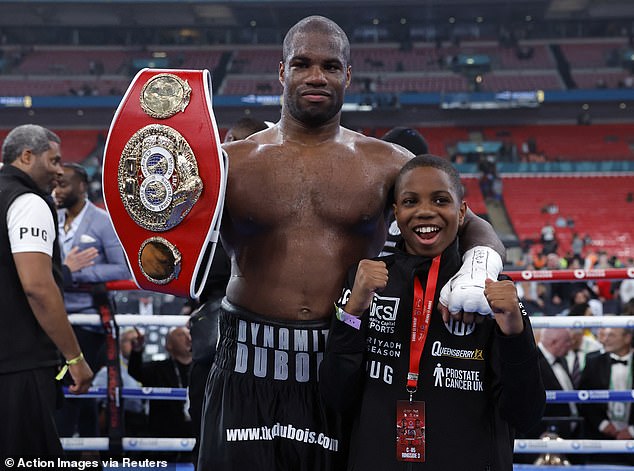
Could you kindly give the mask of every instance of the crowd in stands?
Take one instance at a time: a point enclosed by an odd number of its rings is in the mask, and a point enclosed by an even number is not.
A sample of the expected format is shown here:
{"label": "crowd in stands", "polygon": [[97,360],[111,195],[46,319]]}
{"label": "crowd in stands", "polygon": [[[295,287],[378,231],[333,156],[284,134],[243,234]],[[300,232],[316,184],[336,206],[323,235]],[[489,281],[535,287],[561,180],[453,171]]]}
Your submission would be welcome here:
{"label": "crowd in stands", "polygon": [[[634,77],[626,64],[613,60],[615,56],[624,56],[629,47],[627,37],[607,41],[603,39],[555,40],[533,40],[509,45],[492,40],[413,42],[406,48],[397,43],[362,45],[355,47],[351,60],[357,75],[350,88],[350,93],[455,92],[474,91],[474,83],[479,91],[500,91],[632,88]],[[0,77],[12,94],[21,95],[63,94],[85,96],[122,94],[127,81],[142,67],[185,68],[207,68],[223,82],[215,85],[214,94],[272,94],[280,91],[275,72],[279,58],[276,46],[259,45],[252,48],[184,46],[108,47],[74,46],[15,46],[5,45],[0,48]],[[460,58],[483,57],[490,67],[478,74],[479,80],[474,82],[472,71],[460,66]],[[552,50],[555,46],[570,66],[570,80],[565,80],[558,68],[560,61]],[[73,77],[72,83],[67,85],[69,77]],[[37,78],[46,77],[46,82]],[[53,87],[58,82],[62,87]]]}
{"label": "crowd in stands", "polygon": [[[591,282],[560,282],[556,283],[520,282],[519,287],[521,296],[527,309],[531,315],[567,315],[574,305],[588,302],[593,308],[593,315],[617,315],[634,312],[634,305],[629,280],[619,281],[612,280]],[[570,252],[565,256],[561,256],[555,251],[546,252],[542,251],[532,254],[526,251],[524,263],[520,268],[529,270],[598,269],[620,268],[634,266],[634,259],[630,257],[624,260],[603,251],[590,250],[584,251],[585,255],[574,254]]]}

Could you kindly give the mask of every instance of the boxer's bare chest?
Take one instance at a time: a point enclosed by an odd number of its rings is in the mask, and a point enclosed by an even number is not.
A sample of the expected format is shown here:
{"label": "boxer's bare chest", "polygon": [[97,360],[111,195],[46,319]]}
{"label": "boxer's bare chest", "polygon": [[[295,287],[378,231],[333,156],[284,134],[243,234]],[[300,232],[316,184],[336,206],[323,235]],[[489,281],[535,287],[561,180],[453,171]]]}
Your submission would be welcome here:
{"label": "boxer's bare chest", "polygon": [[290,228],[332,225],[351,228],[375,220],[383,213],[389,184],[386,172],[376,161],[361,154],[358,150],[345,145],[325,145],[307,148],[303,145],[288,144],[265,146],[258,152],[231,160],[227,193],[227,209],[234,223],[247,226],[278,229],[282,227]]}

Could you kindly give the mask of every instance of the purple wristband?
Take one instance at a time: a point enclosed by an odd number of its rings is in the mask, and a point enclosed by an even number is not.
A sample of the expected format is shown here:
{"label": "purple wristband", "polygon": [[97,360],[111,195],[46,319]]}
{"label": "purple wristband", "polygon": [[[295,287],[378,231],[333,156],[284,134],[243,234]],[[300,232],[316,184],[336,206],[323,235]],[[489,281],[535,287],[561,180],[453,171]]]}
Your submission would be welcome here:
{"label": "purple wristband", "polygon": [[339,320],[356,329],[356,330],[360,330],[361,326],[361,319],[344,311],[343,309],[337,306],[336,309],[336,315]]}

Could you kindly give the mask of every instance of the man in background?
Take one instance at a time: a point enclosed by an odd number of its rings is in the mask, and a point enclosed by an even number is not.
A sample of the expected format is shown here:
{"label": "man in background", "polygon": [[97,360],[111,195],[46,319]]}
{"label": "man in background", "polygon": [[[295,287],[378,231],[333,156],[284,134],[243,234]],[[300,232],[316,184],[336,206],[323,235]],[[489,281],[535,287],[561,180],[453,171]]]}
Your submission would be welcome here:
{"label": "man in background", "polygon": [[[587,357],[585,367],[582,373],[578,389],[589,390],[633,390],[632,380],[634,369],[632,341],[633,333],[631,329],[623,328],[602,328],[600,338],[606,352],[591,354]],[[588,439],[609,440],[632,440],[634,436],[634,416],[631,402],[616,402],[589,403],[580,405],[580,410],[586,421],[586,435]],[[634,456],[630,454],[617,454],[613,455],[600,455],[603,463],[625,464],[630,466],[634,464]]]}
{"label": "man in background", "polygon": [[[573,345],[571,331],[566,328],[548,328],[542,330],[538,346],[538,359],[543,382],[546,390],[574,390],[575,388],[567,366],[566,357]],[[554,428],[556,433],[563,438],[577,438],[580,430],[579,424],[566,419],[580,418],[576,403],[547,403],[544,411],[541,428],[532,431],[531,438],[538,438],[543,432]]]}
{"label": "man in background", "polygon": [[61,391],[55,375],[58,369],[60,351],[67,363],[59,378],[68,370],[74,383],[69,389],[74,394],[84,394],[90,386],[93,374],[84,357],[67,317],[62,294],[61,258],[57,238],[56,212],[49,195],[62,172],[59,137],[44,127],[29,124],[16,127],[8,134],[2,146],[2,158],[4,165],[0,172],[0,284],[3,290],[3,307],[0,312],[0,415],[2,422],[0,429],[0,456],[26,456],[43,457],[63,454],[53,418],[55,407]]}
{"label": "man in background", "polygon": [[241,140],[253,134],[262,130],[267,129],[267,125],[264,121],[249,117],[243,117],[238,120],[227,132],[224,139],[225,143]]}
{"label": "man in background", "polygon": [[[123,250],[114,232],[107,213],[93,204],[88,198],[89,179],[86,170],[78,163],[63,163],[63,172],[53,192],[57,207],[59,239],[62,259],[73,253],[80,254],[90,250],[95,256],[86,266],[74,271],[64,266],[65,287],[64,302],[68,313],[98,313],[92,294],[83,285],[102,283],[109,281],[129,279],[130,275]],[[58,414],[58,429],[61,436],[98,436],[97,403],[94,399],[65,401],[64,406]],[[99,369],[103,364],[103,350],[105,343],[105,335],[101,327],[84,326],[74,325],[73,329],[88,363]]]}
{"label": "man in background", "polygon": [[[143,354],[145,339],[142,334],[138,334],[132,341],[132,348],[128,361],[128,371],[131,377],[138,381],[145,387],[187,388],[189,384],[190,370],[192,360],[191,347],[191,339],[189,331],[186,327],[175,327],[170,330],[165,338],[165,348],[168,354],[168,358],[163,360],[143,362]],[[148,430],[156,437],[193,437],[193,432],[190,417],[187,408],[187,402],[180,400],[155,400],[150,402],[149,411]]]}
{"label": "man in background", "polygon": [[[421,155],[429,153],[427,141],[416,129],[398,126],[391,129],[382,136],[381,140],[395,144],[405,148],[415,155]],[[401,238],[401,234],[393,214],[391,214],[388,226],[387,238],[383,250],[380,255],[384,256],[394,252],[396,244]]]}
{"label": "man in background", "polygon": [[[147,435],[147,401],[142,399],[134,398],[124,398],[123,403],[125,422],[125,436],[135,437]],[[138,336],[138,332],[135,328],[129,327],[121,332],[119,338],[120,351],[119,355],[121,378],[121,384],[123,388],[140,388],[142,384],[131,376],[128,371],[128,364],[133,345]],[[107,367],[105,366],[98,371],[93,381],[93,387],[98,387],[107,388]]]}

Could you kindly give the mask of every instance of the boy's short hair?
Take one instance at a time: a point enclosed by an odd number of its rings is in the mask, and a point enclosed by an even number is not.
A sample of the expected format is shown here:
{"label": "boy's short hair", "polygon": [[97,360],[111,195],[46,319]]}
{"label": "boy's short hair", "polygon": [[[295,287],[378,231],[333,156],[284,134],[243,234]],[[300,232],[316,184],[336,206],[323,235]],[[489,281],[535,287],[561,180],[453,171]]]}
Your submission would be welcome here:
{"label": "boy's short hair", "polygon": [[460,179],[460,175],[456,168],[447,160],[438,156],[430,154],[423,154],[413,158],[404,165],[397,176],[395,183],[395,195],[398,194],[398,188],[404,175],[415,168],[424,167],[432,167],[440,170],[446,173],[450,178],[453,189],[461,202],[463,200],[465,191]]}

